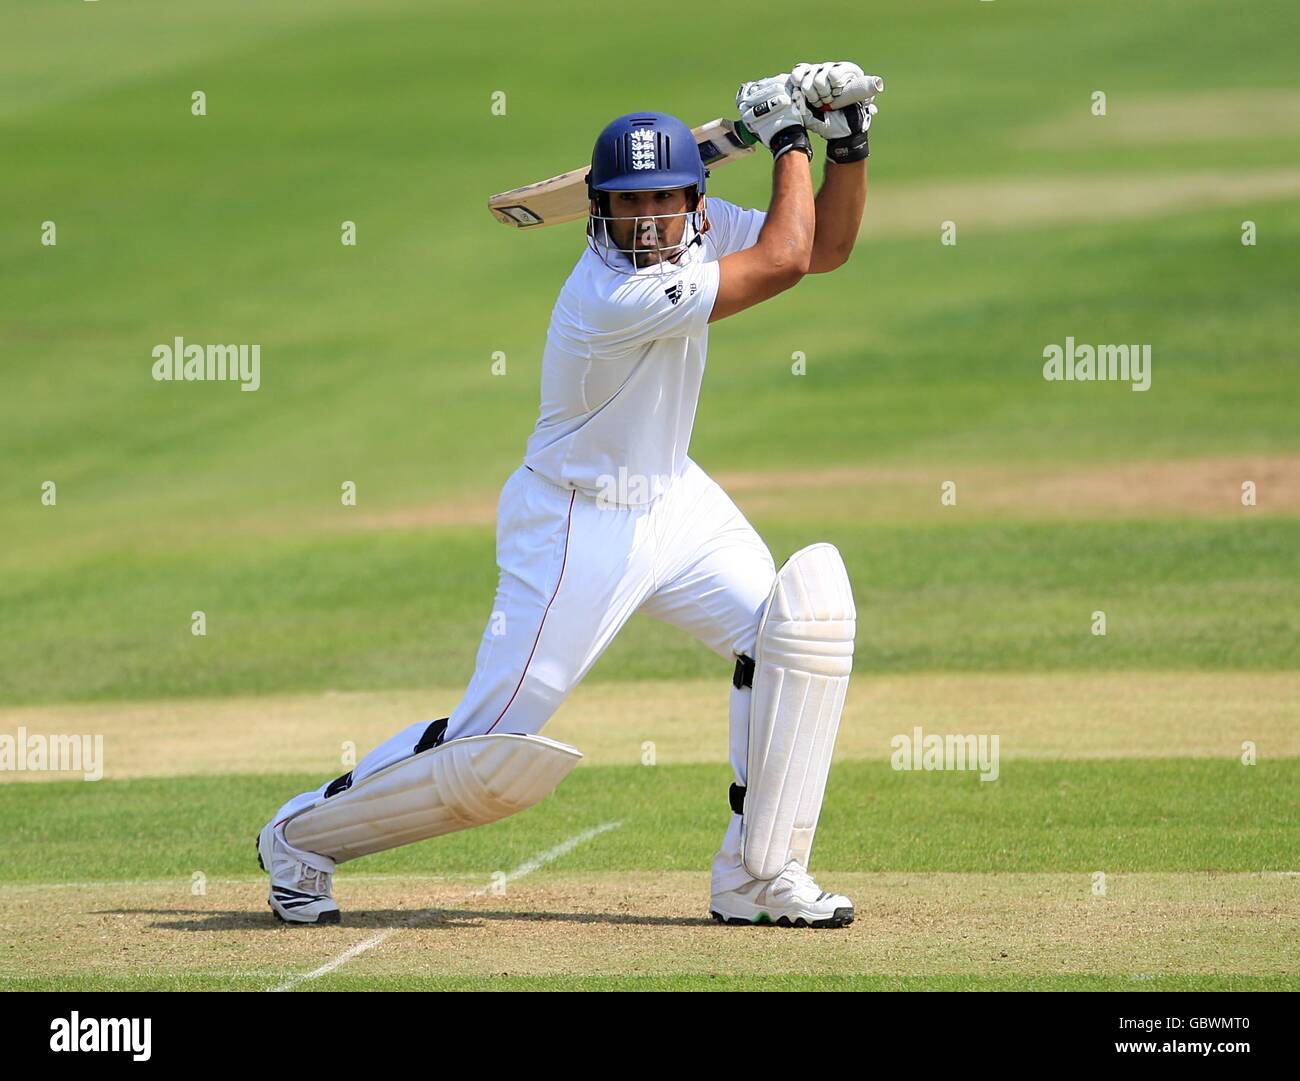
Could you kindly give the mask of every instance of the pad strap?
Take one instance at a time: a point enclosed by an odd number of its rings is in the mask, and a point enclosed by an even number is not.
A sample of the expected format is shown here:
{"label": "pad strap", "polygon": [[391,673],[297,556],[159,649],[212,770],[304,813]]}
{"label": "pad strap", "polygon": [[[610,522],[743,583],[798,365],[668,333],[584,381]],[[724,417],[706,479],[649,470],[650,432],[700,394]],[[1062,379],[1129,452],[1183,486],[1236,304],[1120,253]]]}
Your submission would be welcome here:
{"label": "pad strap", "polygon": [[747,788],[743,786],[734,783],[730,786],[729,793],[729,799],[731,810],[738,815],[743,815],[744,811],[744,805]]}

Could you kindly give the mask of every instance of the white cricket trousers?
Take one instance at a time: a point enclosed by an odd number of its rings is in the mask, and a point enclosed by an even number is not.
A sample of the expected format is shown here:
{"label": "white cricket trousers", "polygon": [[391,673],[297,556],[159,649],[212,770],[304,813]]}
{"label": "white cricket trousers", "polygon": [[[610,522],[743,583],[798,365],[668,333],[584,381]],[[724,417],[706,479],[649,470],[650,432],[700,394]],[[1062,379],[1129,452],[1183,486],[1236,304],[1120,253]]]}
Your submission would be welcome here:
{"label": "white cricket trousers", "polygon": [[[500,576],[494,607],[479,645],[474,674],[447,724],[446,740],[492,732],[537,734],[592,667],[632,614],[639,611],[688,631],[731,664],[720,666],[719,678],[731,678],[737,653],[753,656],[759,619],[775,578],[775,564],[766,545],[721,487],[688,457],[686,469],[650,505],[619,505],[552,483],[522,464],[504,484],[498,505],[496,550]],[[731,688],[728,746],[736,784],[746,784],[750,689]],[[353,783],[411,754],[430,721],[413,723],[365,756],[353,770]],[[715,892],[740,886],[750,877],[741,864],[739,816],[733,814],[713,864],[712,888]],[[324,793],[325,785],[286,802],[275,819],[281,820],[310,805]],[[318,856],[311,861],[330,871],[334,862]]]}

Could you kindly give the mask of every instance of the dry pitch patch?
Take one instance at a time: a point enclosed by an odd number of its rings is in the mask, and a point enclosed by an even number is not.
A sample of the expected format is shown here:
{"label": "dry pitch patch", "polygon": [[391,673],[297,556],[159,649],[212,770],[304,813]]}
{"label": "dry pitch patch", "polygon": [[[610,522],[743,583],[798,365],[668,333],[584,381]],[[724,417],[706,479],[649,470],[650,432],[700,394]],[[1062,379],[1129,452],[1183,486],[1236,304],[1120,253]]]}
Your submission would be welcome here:
{"label": "dry pitch patch", "polygon": [[1083,973],[1149,979],[1159,975],[1257,975],[1300,980],[1300,876],[1273,874],[1120,874],[1109,876],[1105,896],[1094,895],[1091,876],[1079,874],[825,874],[827,884],[853,895],[859,918],[841,931],[722,927],[707,917],[708,872],[565,874],[543,872],[510,886],[505,896],[475,895],[481,881],[344,875],[336,883],[345,923],[328,928],[285,928],[272,921],[262,880],[212,880],[206,896],[192,897],[185,881],[62,887],[0,887],[0,913],[7,945],[0,967],[0,986],[16,987],[32,975],[112,981],[117,988],[161,976],[246,989],[327,987],[334,977],[382,982],[434,975],[490,980],[503,976],[783,975],[829,976],[845,974],[1031,976]]}
{"label": "dry pitch patch", "polygon": [[1216,145],[1223,141],[1283,137],[1300,127],[1300,91],[1283,88],[1256,89],[1218,88],[1212,91],[1165,93],[1124,93],[1122,107],[1108,113],[1103,124],[1089,111],[1071,109],[1057,114],[1048,121],[1035,121],[1020,130],[1017,140],[1022,146],[1065,149],[1074,149],[1082,145],[1109,146],[1119,142],[1142,146],[1163,143],[1201,143]]}
{"label": "dry pitch patch", "polygon": [[[1300,725],[1295,724],[1295,703],[1300,700],[1300,672],[1023,673],[1019,674],[927,674],[880,677],[854,676],[836,748],[838,759],[887,759],[892,737],[921,725],[927,732],[996,732],[1003,758],[1237,757],[1246,739],[1270,757],[1300,757]],[[338,693],[7,708],[0,711],[0,733],[87,733],[104,735],[105,778],[302,771],[338,774],[343,745],[353,743],[359,756],[407,724],[444,715],[461,696],[458,688]],[[591,683],[580,686],[543,733],[578,747],[593,764],[638,764],[651,740],[657,764],[725,761],[729,681],[717,680]],[[0,783],[66,779],[67,774],[0,771]]]}
{"label": "dry pitch patch", "polygon": [[957,221],[966,233],[1040,228],[1055,225],[1146,220],[1158,215],[1290,198],[1300,194],[1300,169],[1290,166],[1249,169],[1172,171],[1162,174],[1102,174],[1084,177],[1068,176],[982,180],[936,181],[877,185],[869,196],[870,212],[863,216],[860,239],[936,233],[941,221]]}
{"label": "dry pitch patch", "polygon": [[[1241,482],[1254,481],[1259,499],[1251,514],[1294,514],[1300,512],[1300,456],[1262,455],[1110,463],[1092,466],[1053,464],[848,465],[815,470],[718,471],[711,474],[747,515],[782,514],[876,521],[952,512],[938,503],[939,484],[953,479],[960,483],[962,516],[1023,520],[1111,517],[1198,517],[1241,513]],[[324,518],[313,524],[324,530],[354,529],[371,530],[490,526],[495,523],[498,491],[467,493],[456,500]]]}
{"label": "dry pitch patch", "polygon": [[[816,471],[800,470],[741,472],[720,475],[717,480],[747,515],[784,514],[857,521],[922,520],[960,509],[963,518],[1009,521],[1116,518],[1199,518],[1242,514],[1293,515],[1300,511],[1300,456],[1256,455],[1252,456],[1108,463],[1085,466],[1051,464],[980,465],[974,464],[840,466]],[[958,505],[946,508],[939,500],[940,485],[950,480],[960,485]],[[1258,504],[1246,509],[1241,505],[1242,482],[1254,482]]]}
{"label": "dry pitch patch", "polygon": [[[959,511],[963,520],[1048,521],[1106,518],[1221,518],[1246,512],[1254,516],[1300,515],[1300,456],[1289,454],[1250,455],[1106,463],[1083,466],[1066,463],[848,463],[821,469],[707,470],[749,517],[765,515],[857,522],[922,521]],[[222,530],[249,537],[288,537],[342,533],[495,527],[500,485],[454,492],[439,500],[369,509],[355,508],[350,513],[228,509],[221,518]],[[182,545],[193,543],[195,528],[207,529],[210,523],[176,520],[149,524],[136,538],[140,544]],[[76,538],[77,552],[92,544],[112,545],[133,534],[129,522],[98,526],[91,521]],[[940,483],[957,480],[960,492],[958,508],[942,506],[938,499]],[[1251,480],[1257,485],[1258,505],[1244,509],[1240,503],[1242,481]]]}

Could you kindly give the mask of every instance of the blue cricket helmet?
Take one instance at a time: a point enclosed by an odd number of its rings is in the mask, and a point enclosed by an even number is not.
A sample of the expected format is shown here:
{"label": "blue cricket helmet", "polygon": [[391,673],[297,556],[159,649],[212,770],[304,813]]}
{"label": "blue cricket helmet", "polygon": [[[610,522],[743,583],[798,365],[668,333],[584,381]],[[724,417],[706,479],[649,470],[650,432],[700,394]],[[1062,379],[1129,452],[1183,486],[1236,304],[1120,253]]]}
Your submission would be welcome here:
{"label": "blue cricket helmet", "polygon": [[597,138],[593,151],[591,168],[587,176],[589,198],[595,199],[598,192],[661,190],[695,186],[698,195],[704,195],[707,173],[690,127],[675,117],[657,111],[622,115],[609,123]]}

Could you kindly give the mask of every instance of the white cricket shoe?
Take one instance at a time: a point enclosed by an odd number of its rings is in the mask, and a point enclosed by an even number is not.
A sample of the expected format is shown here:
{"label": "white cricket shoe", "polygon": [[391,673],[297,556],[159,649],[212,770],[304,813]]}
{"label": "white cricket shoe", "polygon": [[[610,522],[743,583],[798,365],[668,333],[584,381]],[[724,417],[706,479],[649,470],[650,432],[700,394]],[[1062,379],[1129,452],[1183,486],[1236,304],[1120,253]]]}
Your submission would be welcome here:
{"label": "white cricket shoe", "polygon": [[338,924],[341,919],[340,909],[332,896],[332,869],[335,862],[325,857],[315,858],[330,865],[330,871],[306,863],[298,851],[290,846],[275,823],[268,823],[259,834],[257,841],[259,867],[272,875],[268,903],[277,919],[289,924]]}
{"label": "white cricket shoe", "polygon": [[736,925],[770,923],[782,926],[824,928],[841,927],[853,923],[854,913],[851,900],[844,896],[823,891],[799,862],[791,860],[776,878],[768,880],[753,879],[735,889],[714,893],[711,898],[711,913],[718,922]]}

